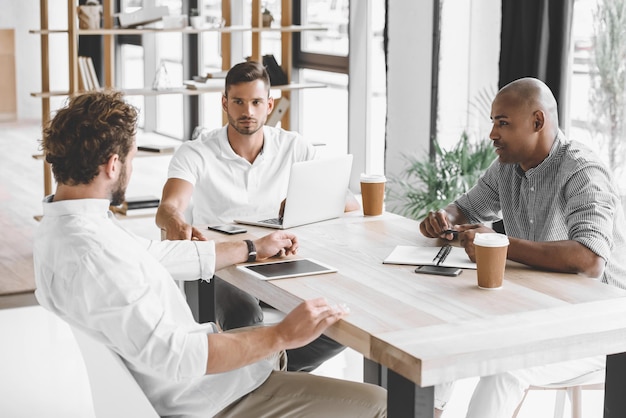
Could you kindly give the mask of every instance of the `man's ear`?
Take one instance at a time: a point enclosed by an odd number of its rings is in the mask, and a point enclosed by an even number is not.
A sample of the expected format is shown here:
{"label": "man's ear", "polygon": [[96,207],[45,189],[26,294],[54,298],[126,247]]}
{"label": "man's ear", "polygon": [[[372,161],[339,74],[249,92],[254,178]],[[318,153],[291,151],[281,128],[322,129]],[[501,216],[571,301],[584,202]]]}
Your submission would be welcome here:
{"label": "man's ear", "polygon": [[118,169],[119,155],[117,154],[113,154],[107,161],[104,165],[103,163],[105,175],[106,174],[108,178],[114,178],[118,173],[116,172],[120,169]]}
{"label": "man's ear", "polygon": [[268,116],[273,110],[274,106],[275,102],[274,103],[274,98],[270,96],[269,98],[268,96]]}
{"label": "man's ear", "polygon": [[222,107],[223,111],[227,113],[227,102],[228,100],[225,94],[223,94],[222,97]]}
{"label": "man's ear", "polygon": [[543,112],[541,111],[535,111],[533,115],[534,117],[533,126],[535,131],[538,131],[542,129],[544,125],[545,121],[545,116]]}

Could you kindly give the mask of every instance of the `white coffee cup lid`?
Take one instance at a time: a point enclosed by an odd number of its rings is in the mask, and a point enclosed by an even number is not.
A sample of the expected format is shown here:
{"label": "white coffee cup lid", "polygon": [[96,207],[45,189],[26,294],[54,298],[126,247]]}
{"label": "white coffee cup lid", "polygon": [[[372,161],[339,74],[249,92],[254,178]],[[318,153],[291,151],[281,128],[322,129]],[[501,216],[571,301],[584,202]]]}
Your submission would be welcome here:
{"label": "white coffee cup lid", "polygon": [[360,176],[360,181],[364,183],[375,183],[386,182],[386,178],[384,175],[380,174],[368,174],[362,173]]}
{"label": "white coffee cup lid", "polygon": [[485,247],[496,247],[507,246],[509,245],[509,241],[507,236],[502,234],[496,233],[476,233],[474,237],[474,244]]}

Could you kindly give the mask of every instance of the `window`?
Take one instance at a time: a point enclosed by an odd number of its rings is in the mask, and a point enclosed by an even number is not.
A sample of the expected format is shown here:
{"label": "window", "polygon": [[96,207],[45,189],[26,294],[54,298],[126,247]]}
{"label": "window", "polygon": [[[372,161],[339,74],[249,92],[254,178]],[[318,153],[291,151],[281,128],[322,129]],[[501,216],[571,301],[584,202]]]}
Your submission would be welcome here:
{"label": "window", "polygon": [[570,82],[570,115],[571,121],[568,136],[572,139],[585,143],[598,152],[615,176],[621,194],[626,196],[626,172],[623,168],[626,161],[626,127],[623,122],[626,111],[626,33],[622,30],[626,23],[626,0],[576,0],[574,4]]}
{"label": "window", "polygon": [[[355,167],[374,173],[384,173],[384,161],[386,109],[386,81],[383,36],[385,21],[385,0],[369,0],[359,3],[342,0],[304,0],[294,3],[294,23],[305,25],[319,25],[328,29],[324,31],[305,31],[294,35],[294,66],[300,69],[297,73],[300,82],[319,82],[328,86],[323,89],[305,90],[299,93],[301,106],[299,131],[309,139],[326,144],[322,152],[332,154],[349,152],[355,154]],[[350,48],[356,48],[360,51],[367,50],[362,63],[349,68]],[[349,87],[367,93],[363,99],[368,103],[350,103]],[[360,34],[352,39],[351,24],[355,24]],[[357,124],[363,133],[350,130],[349,126]],[[368,16],[363,21],[362,14]]]}
{"label": "window", "polygon": [[489,117],[491,102],[497,93],[498,79],[498,65],[500,46],[500,15],[499,0],[487,0],[479,2],[468,2],[464,0],[444,0],[441,9],[440,54],[438,81],[437,139],[447,150],[457,144],[463,132],[467,133],[473,141],[487,140],[491,126]]}

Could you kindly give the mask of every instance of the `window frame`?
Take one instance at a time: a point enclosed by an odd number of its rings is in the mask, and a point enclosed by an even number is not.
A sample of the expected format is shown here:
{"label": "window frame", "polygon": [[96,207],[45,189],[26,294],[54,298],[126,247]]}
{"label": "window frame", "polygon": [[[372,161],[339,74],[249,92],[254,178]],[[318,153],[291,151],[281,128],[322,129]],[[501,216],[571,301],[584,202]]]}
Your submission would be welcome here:
{"label": "window frame", "polygon": [[[345,74],[349,74],[349,54],[345,56],[307,52],[302,49],[302,34],[299,32],[293,32],[293,68],[302,68],[339,73]],[[293,1],[292,18],[294,25],[302,25],[302,1]],[[348,34],[350,29],[348,25]]]}

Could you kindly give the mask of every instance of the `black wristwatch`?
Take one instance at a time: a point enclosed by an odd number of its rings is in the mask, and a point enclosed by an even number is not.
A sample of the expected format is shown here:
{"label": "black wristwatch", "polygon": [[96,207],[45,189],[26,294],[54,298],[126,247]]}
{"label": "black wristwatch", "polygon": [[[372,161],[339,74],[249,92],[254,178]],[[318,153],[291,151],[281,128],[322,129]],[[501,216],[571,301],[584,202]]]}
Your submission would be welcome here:
{"label": "black wristwatch", "polygon": [[257,258],[257,253],[256,248],[252,240],[244,240],[247,246],[248,250],[248,257],[247,262],[255,262]]}

